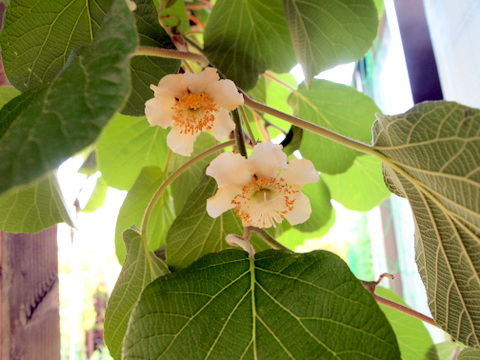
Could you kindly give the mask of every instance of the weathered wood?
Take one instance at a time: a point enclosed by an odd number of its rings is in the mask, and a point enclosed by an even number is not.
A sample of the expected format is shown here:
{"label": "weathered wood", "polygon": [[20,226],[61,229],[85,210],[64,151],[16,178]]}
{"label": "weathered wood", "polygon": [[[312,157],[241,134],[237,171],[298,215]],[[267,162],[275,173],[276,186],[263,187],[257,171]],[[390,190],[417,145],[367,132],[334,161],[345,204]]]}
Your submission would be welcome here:
{"label": "weathered wood", "polygon": [[0,287],[1,291],[0,296],[0,332],[1,360],[60,360],[59,292],[58,287],[57,231],[54,227],[37,234],[13,234],[0,232]]}

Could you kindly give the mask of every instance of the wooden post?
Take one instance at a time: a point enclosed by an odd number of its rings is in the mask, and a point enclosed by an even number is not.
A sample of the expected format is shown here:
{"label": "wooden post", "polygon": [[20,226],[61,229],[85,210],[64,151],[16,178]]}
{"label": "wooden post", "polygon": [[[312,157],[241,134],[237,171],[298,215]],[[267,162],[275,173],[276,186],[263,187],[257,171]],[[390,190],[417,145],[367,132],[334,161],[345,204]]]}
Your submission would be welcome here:
{"label": "wooden post", "polygon": [[53,227],[37,234],[13,234],[0,232],[0,320],[0,336],[1,360],[60,360],[59,292],[58,287],[57,228]]}

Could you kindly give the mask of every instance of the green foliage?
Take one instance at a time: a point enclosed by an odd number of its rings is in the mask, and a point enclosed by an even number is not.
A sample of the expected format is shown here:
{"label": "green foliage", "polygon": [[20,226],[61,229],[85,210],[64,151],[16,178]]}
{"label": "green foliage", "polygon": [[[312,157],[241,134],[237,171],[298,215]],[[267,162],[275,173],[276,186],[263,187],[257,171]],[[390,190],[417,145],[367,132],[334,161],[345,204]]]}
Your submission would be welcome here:
{"label": "green foliage", "polygon": [[[421,321],[392,308],[380,304],[380,307],[386,316],[392,326],[399,344],[402,360],[420,359],[424,359],[429,350],[433,346],[433,342],[427,330]],[[402,299],[393,292],[387,289],[381,287],[377,287],[375,293],[380,296],[400,304],[407,306]]]}
{"label": "green foliage", "polygon": [[257,254],[255,260],[247,257],[247,253],[237,250],[228,250],[220,253],[207,255],[182,271],[159,278],[146,287],[132,315],[124,345],[124,359],[171,359],[175,358],[194,359],[282,359],[286,358],[305,359],[331,359],[338,358],[361,359],[399,359],[400,355],[394,334],[389,324],[371,296],[351,273],[345,263],[337,256],[329,252],[319,251],[308,254],[292,254],[276,251],[267,251]]}
{"label": "green foliage", "polygon": [[50,173],[31,184],[8,191],[0,196],[0,230],[15,233],[27,232],[30,233],[35,233],[50,227],[60,222],[64,222],[73,227],[73,224],[65,205],[56,177],[53,173]]}
{"label": "green foliage", "polygon": [[480,350],[476,349],[468,348],[466,348],[460,352],[457,358],[457,360],[476,360],[480,358]]}
{"label": "green foliage", "polygon": [[[112,0],[81,1],[61,0],[57,1],[43,0],[12,0],[6,13],[4,27],[1,38],[2,50],[2,58],[9,81],[22,92],[52,82],[60,71],[68,64],[70,55],[73,49],[90,44],[100,31],[102,22],[112,3]],[[78,83],[79,88],[82,83]]]}
{"label": "green foliage", "polygon": [[160,168],[164,168],[168,150],[166,143],[166,137],[167,131],[158,126],[151,128],[145,117],[133,117],[117,114],[108,124],[104,129],[97,143],[97,159],[99,168],[105,181],[111,186],[123,190],[129,190],[132,186],[140,173],[143,167],[150,166],[156,166]]}
{"label": "green foliage", "polygon": [[285,11],[297,60],[302,66],[307,86],[316,74],[339,64],[351,62],[361,59],[369,49],[377,34],[378,20],[377,10],[373,1],[355,0],[333,0],[327,1],[307,0],[284,0]]}
{"label": "green foliage", "polygon": [[[462,350],[459,359],[478,357],[480,330],[479,300],[480,288],[480,111],[451,102],[423,103],[402,115],[380,115],[371,130],[378,108],[373,101],[353,88],[314,78],[317,73],[333,66],[359,59],[369,48],[376,34],[382,0],[276,0],[182,1],[136,0],[136,11],[129,11],[125,0],[77,1],[11,0],[0,39],[5,70],[14,87],[0,87],[0,229],[12,232],[36,232],[63,221],[72,226],[53,172],[65,159],[80,153],[89,155],[79,172],[89,176],[102,172],[85,211],[93,211],[103,203],[108,186],[128,191],[117,220],[115,239],[117,255],[124,266],[108,307],[105,338],[115,359],[161,358],[182,359],[208,358],[303,359],[400,359],[396,338],[383,313],[340,259],[324,250],[302,255],[266,249],[294,248],[306,240],[324,236],[335,221],[332,198],[351,210],[366,211],[381,203],[392,191],[410,200],[416,222],[416,257],[435,321],[453,337],[476,349]],[[202,71],[192,53],[219,68],[220,76],[228,78],[262,105],[246,99],[244,106],[247,156],[255,141],[282,141],[289,159],[300,155],[312,161],[322,180],[302,187],[311,202],[312,214],[306,222],[292,226],[286,221],[267,231],[276,241],[260,239],[254,229],[251,241],[257,253],[253,260],[244,251],[232,250],[225,240],[226,234],[244,235],[242,222],[231,209],[215,219],[206,213],[206,201],[219,190],[214,179],[205,175],[205,168],[220,151],[236,151],[239,146],[224,145],[207,133],[199,135],[192,157],[179,156],[167,148],[168,129],[150,126],[144,115],[144,102],[154,96],[150,86],[168,74]],[[458,344],[433,345],[420,322],[384,309],[399,341],[403,359],[447,359]],[[247,187],[255,185],[254,176],[240,188],[253,206],[265,206],[273,189],[260,188],[249,194]],[[299,85],[288,71],[299,62],[305,71],[305,82]],[[134,56],[144,51],[137,46],[162,47],[161,56]],[[206,110],[184,102],[182,106],[193,118]],[[151,253],[161,247],[165,262]],[[157,99],[166,113],[173,105]],[[243,139],[238,130],[225,138]],[[236,167],[228,175],[236,182]],[[171,91],[177,102],[184,95]],[[174,125],[179,127],[183,119],[175,118]],[[268,168],[270,159],[261,159]]]}
{"label": "green foliage", "polygon": [[109,348],[111,355],[114,359],[121,359],[121,350],[131,312],[137,302],[144,287],[158,277],[170,273],[165,263],[146,248],[140,235],[132,229],[128,229],[123,234],[123,236],[127,251],[127,256],[121,272],[109,300],[105,316],[105,341]]}
{"label": "green foliage", "polygon": [[359,156],[354,161],[353,165],[345,172],[341,174],[333,175],[323,174],[322,177],[330,190],[333,199],[339,202],[347,209],[358,211],[367,211],[381,204],[391,193],[385,186],[382,175],[382,166],[381,161],[371,156]]}
{"label": "green foliage", "polygon": [[[375,119],[375,113],[380,111],[371,99],[350,87],[323,80],[312,80],[308,89],[302,84],[298,91],[292,93],[289,99],[289,104],[293,109],[296,116],[344,135],[367,143],[371,142],[371,127]],[[317,170],[330,174],[336,174],[344,172],[352,165],[355,159],[360,153],[350,148],[343,146],[328,139],[319,137],[315,134],[305,131],[300,149],[302,155],[313,162]]]}
{"label": "green foliage", "polygon": [[[0,183],[0,194],[15,186],[28,183],[40,177],[47,171],[55,168],[63,161],[95,140],[103,126],[124,103],[124,99],[129,90],[129,59],[136,46],[136,35],[133,23],[133,18],[124,1],[117,0],[105,18],[104,26],[92,43],[72,56],[65,69],[32,96],[27,92],[11,101],[23,102],[28,96],[28,101],[17,112],[13,121],[0,139],[0,172],[2,176]],[[83,89],[80,95],[78,89]],[[3,110],[0,117],[3,118]]]}
{"label": "green foliage", "polygon": [[[128,115],[139,116],[144,115],[145,102],[153,97],[153,92],[150,88],[150,84],[157,85],[161,77],[168,74],[177,72],[181,63],[177,60],[147,56],[137,56],[131,59],[131,73],[132,91],[126,105],[121,112]],[[139,38],[139,45],[143,46],[158,47],[169,49],[174,49],[175,47],[164,29],[158,23],[156,10],[152,0],[135,0],[137,7],[134,12]]]}
{"label": "green foliage", "polygon": [[[115,247],[117,257],[122,264],[126,255],[126,250],[122,235],[124,230],[132,226],[141,227],[141,223],[147,206],[154,193],[159,187],[165,179],[164,173],[158,168],[154,167],[145,167],[142,170],[135,183],[127,195],[118,214],[117,221],[115,228]],[[157,203],[152,212],[146,237],[149,249],[153,251],[157,250],[165,243],[166,233],[175,216],[168,199],[167,193],[164,193]]]}
{"label": "green foliage", "polygon": [[456,339],[475,347],[480,347],[480,319],[478,297],[480,290],[480,203],[480,170],[478,158],[480,146],[480,111],[453,102],[430,102],[418,105],[404,114],[393,116],[379,115],[374,127],[375,149],[385,156],[385,181],[392,190],[405,196],[411,204],[416,222],[416,258],[420,274],[425,284],[432,314],[438,324]]}
{"label": "green foliage", "polygon": [[[228,1],[218,1],[213,8],[205,32],[205,54],[210,60],[227,78],[231,79],[239,86],[245,90],[252,89],[258,80],[259,75],[268,69],[280,73],[289,71],[295,64],[295,58],[281,0],[271,0],[267,2],[259,0],[232,0]],[[278,49],[282,49],[282,55],[278,57]],[[231,61],[232,55],[237,61]]]}

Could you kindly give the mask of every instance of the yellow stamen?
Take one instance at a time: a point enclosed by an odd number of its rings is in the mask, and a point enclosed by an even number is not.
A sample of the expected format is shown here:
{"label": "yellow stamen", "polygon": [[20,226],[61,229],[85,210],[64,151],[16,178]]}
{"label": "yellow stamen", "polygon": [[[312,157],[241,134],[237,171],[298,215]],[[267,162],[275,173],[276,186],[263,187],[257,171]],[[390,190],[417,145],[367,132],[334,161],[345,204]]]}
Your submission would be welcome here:
{"label": "yellow stamen", "polygon": [[214,101],[215,100],[206,93],[202,92],[197,94],[188,92],[181,97],[172,108],[175,112],[173,116],[174,126],[180,126],[182,134],[195,134],[201,131],[208,131],[212,129],[215,118],[214,113],[219,110]]}
{"label": "yellow stamen", "polygon": [[293,189],[286,183],[283,178],[266,178],[254,176],[254,180],[243,186],[241,193],[233,198],[231,203],[235,205],[234,211],[242,220],[244,224],[262,227],[267,227],[274,226],[275,222],[280,223],[288,212],[292,211],[296,199],[294,195],[300,191]]}

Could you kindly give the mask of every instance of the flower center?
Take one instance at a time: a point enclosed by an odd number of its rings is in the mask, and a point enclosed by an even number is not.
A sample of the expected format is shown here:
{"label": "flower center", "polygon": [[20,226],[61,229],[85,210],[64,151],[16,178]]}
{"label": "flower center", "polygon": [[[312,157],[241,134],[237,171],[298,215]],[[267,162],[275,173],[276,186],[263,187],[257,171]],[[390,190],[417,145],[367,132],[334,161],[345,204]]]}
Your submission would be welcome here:
{"label": "flower center", "polygon": [[212,129],[215,118],[214,113],[218,112],[218,108],[214,102],[214,99],[204,92],[202,92],[197,94],[188,92],[178,99],[176,103],[172,108],[174,111],[173,119],[174,125],[181,128],[180,134],[195,134],[201,131],[208,131]]}
{"label": "flower center", "polygon": [[268,227],[275,226],[275,223],[280,223],[288,212],[292,211],[296,199],[296,195],[300,190],[295,190],[285,183],[284,179],[275,177],[267,178],[260,177],[242,187],[241,193],[235,196],[231,203],[235,205],[234,212],[242,219],[244,226]]}

